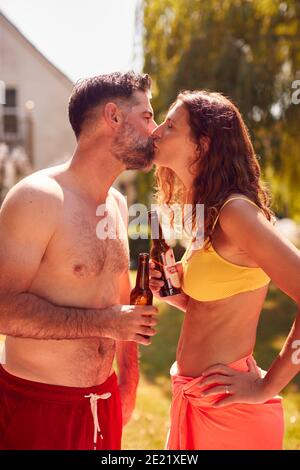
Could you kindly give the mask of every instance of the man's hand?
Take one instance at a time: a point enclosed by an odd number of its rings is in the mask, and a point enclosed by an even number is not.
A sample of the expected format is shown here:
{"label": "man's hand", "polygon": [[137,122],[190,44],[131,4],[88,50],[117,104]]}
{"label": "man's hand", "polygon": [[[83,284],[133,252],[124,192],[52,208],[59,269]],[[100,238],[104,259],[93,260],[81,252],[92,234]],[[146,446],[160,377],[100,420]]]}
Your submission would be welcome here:
{"label": "man's hand", "polygon": [[103,336],[111,338],[120,341],[133,341],[140,344],[147,345],[151,345],[151,337],[155,335],[157,332],[153,327],[157,325],[158,322],[156,317],[158,312],[158,308],[151,306],[115,305],[110,309],[108,323]]}

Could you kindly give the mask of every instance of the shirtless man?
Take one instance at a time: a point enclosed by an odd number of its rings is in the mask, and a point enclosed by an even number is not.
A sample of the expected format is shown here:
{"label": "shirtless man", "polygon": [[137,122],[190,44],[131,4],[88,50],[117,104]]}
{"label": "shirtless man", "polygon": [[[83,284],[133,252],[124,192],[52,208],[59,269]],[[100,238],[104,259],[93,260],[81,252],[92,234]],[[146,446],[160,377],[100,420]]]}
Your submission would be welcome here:
{"label": "shirtless man", "polygon": [[[78,145],[72,159],[64,164],[34,173],[20,182],[8,193],[0,212],[0,333],[6,335],[6,363],[0,367],[0,449],[120,449],[122,426],[127,423],[134,407],[138,377],[137,343],[148,345],[155,332],[157,308],[150,306],[128,306],[130,287],[128,271],[127,205],[122,195],[111,186],[116,177],[125,169],[150,169],[152,165],[152,142],[150,136],[155,126],[150,99],[150,76],[131,73],[116,73],[85,80],[75,86],[69,104],[69,119],[76,136]],[[117,237],[100,238],[99,223],[106,220],[109,226],[117,226]],[[119,374],[118,381],[112,365],[116,355]]]}

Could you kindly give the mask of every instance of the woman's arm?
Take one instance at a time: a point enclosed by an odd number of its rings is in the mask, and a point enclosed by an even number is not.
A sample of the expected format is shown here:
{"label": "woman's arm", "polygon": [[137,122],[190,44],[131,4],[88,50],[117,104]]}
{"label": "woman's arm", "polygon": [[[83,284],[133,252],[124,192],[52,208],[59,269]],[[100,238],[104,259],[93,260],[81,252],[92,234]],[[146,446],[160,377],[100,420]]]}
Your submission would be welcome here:
{"label": "woman's arm", "polygon": [[[179,309],[185,313],[189,299],[189,296],[184,293],[178,294],[173,296],[163,297],[160,296],[159,291],[163,284],[163,283],[160,279],[161,275],[160,271],[156,270],[154,262],[150,259],[150,280],[149,284],[154,296],[160,300],[160,301],[164,301],[169,304]],[[182,267],[181,262],[177,262],[176,264],[181,282],[182,285]]]}
{"label": "woman's arm", "polygon": [[[243,200],[234,200],[227,204],[222,211],[219,219],[221,228],[228,238],[233,241],[242,250],[247,253],[252,260],[265,271],[279,288],[297,303],[298,307],[297,317],[281,351],[272,364],[265,377],[259,381],[256,377],[256,385],[251,384],[250,374],[234,374],[235,378],[231,377],[226,383],[231,385],[230,392],[231,396],[222,400],[222,404],[243,401],[252,403],[258,401],[262,402],[279,393],[294,377],[300,370],[299,354],[297,354],[300,344],[300,251],[270,223],[259,209]],[[218,365],[208,368],[203,375],[210,375],[210,379],[204,380],[207,386],[212,379],[211,374],[230,374],[229,368],[223,365]],[[249,368],[253,376],[254,369]],[[206,391],[205,395],[210,394]]]}

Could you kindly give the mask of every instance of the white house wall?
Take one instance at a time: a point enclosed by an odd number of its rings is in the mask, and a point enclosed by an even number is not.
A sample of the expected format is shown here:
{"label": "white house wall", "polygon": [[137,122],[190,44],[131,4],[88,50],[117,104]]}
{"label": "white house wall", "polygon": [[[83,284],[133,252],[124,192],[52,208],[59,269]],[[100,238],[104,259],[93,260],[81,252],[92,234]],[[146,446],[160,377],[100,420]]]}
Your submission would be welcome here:
{"label": "white house wall", "polygon": [[0,78],[9,87],[16,87],[18,91],[18,103],[21,117],[25,115],[25,103],[32,100],[35,104],[32,114],[34,125],[34,139],[33,143],[34,155],[34,168],[39,169],[66,160],[73,152],[75,145],[75,139],[69,124],[67,114],[67,104],[73,86],[72,82],[42,56],[4,17],[0,14]]}

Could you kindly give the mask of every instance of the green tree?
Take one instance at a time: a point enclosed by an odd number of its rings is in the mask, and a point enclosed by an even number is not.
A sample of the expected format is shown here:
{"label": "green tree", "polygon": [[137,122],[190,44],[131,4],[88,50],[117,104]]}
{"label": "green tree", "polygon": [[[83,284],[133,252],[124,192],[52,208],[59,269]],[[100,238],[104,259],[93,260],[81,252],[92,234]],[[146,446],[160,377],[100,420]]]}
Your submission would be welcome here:
{"label": "green tree", "polygon": [[291,99],[293,91],[291,83],[300,78],[300,0],[281,1],[277,0],[143,0],[140,6],[143,14],[143,33],[144,71],[150,74],[153,79],[153,103],[157,118],[161,119],[180,89],[208,89],[220,91],[230,97],[238,106],[250,130],[265,178],[270,184],[274,199],[274,208],[280,215],[293,216],[300,221],[300,193],[298,189],[300,181],[300,167],[299,163],[300,141],[299,125],[300,121],[300,104],[294,104]]}

